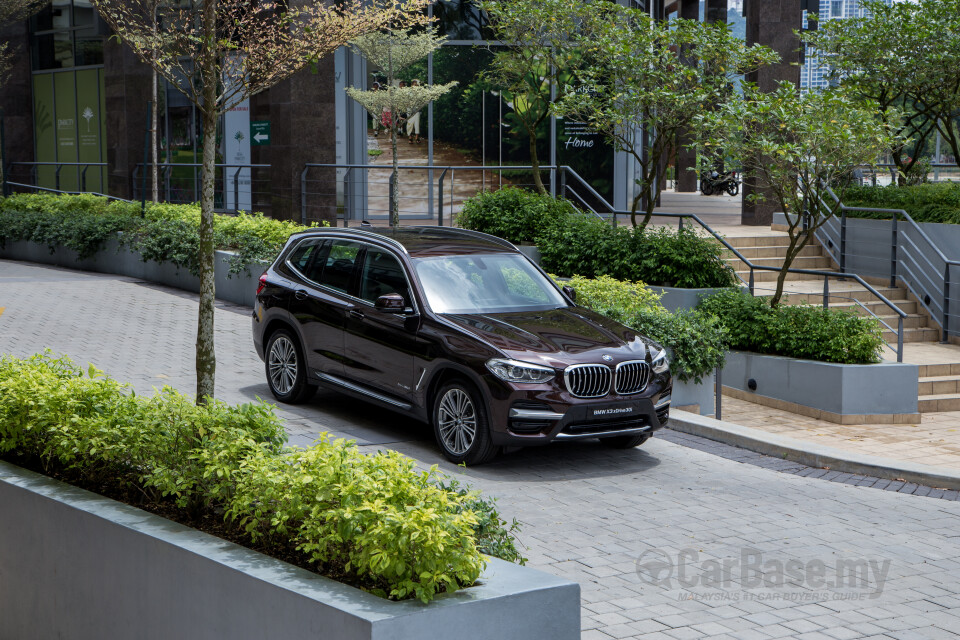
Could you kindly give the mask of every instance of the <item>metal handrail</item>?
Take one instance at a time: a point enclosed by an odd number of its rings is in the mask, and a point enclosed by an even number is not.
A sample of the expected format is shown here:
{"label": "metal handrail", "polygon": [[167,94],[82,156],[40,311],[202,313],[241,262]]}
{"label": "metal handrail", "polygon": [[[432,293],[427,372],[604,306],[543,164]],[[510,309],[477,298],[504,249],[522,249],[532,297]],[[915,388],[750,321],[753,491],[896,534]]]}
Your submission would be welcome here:
{"label": "metal handrail", "polygon": [[68,191],[49,188],[34,185],[12,182],[7,181],[7,185],[32,189],[40,191],[63,194],[66,195],[91,195],[106,198],[110,200],[135,203],[133,201],[110,195],[97,192],[77,191]]}
{"label": "metal handrail", "polygon": [[[882,294],[858,275],[828,271],[789,268],[786,272],[804,275],[823,277],[825,282],[824,293],[825,304],[829,296],[828,279],[833,278],[855,281],[893,311],[898,317],[898,337],[896,350],[888,344],[886,345],[897,353],[897,361],[902,363],[904,338],[903,329],[903,321],[908,315]],[[730,251],[750,269],[749,282],[745,283],[753,296],[755,289],[754,270],[779,272],[783,269],[778,267],[754,264],[695,214],[661,213],[654,213],[655,217],[679,218],[681,221],[686,218],[692,219]],[[886,326],[875,313],[863,307],[879,321]],[[612,211],[616,215],[627,213],[623,211]],[[744,282],[738,274],[739,281]]]}

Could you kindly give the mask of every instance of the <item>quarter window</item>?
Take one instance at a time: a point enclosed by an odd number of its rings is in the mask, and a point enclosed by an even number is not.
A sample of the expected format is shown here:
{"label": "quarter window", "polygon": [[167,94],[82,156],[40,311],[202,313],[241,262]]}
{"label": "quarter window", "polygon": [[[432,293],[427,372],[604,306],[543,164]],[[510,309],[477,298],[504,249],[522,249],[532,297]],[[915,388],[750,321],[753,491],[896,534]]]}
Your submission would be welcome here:
{"label": "quarter window", "polygon": [[293,250],[288,258],[288,263],[301,274],[309,278],[311,274],[307,272],[311,261],[319,251],[320,247],[322,246],[322,242],[317,240],[306,240],[302,242]]}

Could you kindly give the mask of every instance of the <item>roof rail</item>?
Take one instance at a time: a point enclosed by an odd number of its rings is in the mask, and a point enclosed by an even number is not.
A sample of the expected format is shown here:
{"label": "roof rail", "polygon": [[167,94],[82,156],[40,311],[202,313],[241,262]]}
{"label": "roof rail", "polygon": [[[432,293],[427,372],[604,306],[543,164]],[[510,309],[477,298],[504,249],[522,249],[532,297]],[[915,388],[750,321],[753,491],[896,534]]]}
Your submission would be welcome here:
{"label": "roof rail", "polygon": [[409,230],[417,230],[421,233],[425,232],[438,233],[444,233],[452,235],[463,235],[486,240],[513,250],[517,250],[516,246],[504,239],[493,235],[473,230],[457,228],[432,226],[413,226],[405,228]]}
{"label": "roof rail", "polygon": [[329,233],[341,233],[347,235],[354,235],[359,236],[365,239],[372,239],[384,241],[394,247],[406,254],[410,254],[401,243],[385,234],[358,228],[348,227],[341,228],[337,227],[318,227],[309,229],[299,233],[305,234],[314,233],[318,231],[325,231]]}

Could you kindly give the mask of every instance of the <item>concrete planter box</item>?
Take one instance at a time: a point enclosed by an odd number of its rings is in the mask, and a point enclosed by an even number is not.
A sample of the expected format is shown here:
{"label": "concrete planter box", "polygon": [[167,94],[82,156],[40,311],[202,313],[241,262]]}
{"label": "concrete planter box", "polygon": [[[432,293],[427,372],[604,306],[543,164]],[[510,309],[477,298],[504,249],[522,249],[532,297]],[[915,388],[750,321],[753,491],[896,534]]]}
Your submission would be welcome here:
{"label": "concrete planter box", "polygon": [[[864,365],[846,365],[734,351],[728,354],[722,374],[724,393],[740,399],[840,424],[862,424],[879,423],[898,424],[919,423],[917,387],[918,383],[918,365],[887,363]],[[756,390],[749,389],[749,380],[756,381]]]}
{"label": "concrete planter box", "polygon": [[563,579],[493,559],[477,586],[439,597],[427,606],[415,601],[391,602],[148,513],[0,461],[0,542],[0,638],[69,638],[79,640],[111,638],[310,639],[416,639],[446,636],[462,639],[573,640],[580,637],[579,585]]}
{"label": "concrete planter box", "polygon": [[517,249],[526,256],[533,262],[538,265],[540,265],[541,259],[540,251],[536,245],[525,245],[516,245]]}
{"label": "concrete planter box", "polygon": [[707,297],[725,289],[721,288],[682,288],[651,286],[650,289],[657,293],[662,295],[660,302],[668,311],[675,312],[679,310],[692,310],[696,308],[703,297]]}
{"label": "concrete planter box", "polygon": [[[199,279],[184,268],[178,268],[171,263],[145,262],[139,252],[120,246],[116,239],[111,238],[105,244],[103,249],[93,257],[81,260],[74,251],[64,248],[57,248],[52,253],[46,245],[26,241],[8,242],[0,250],[0,258],[50,264],[67,268],[121,275],[162,284],[187,291],[200,292]],[[217,298],[242,305],[254,306],[257,281],[266,266],[259,263],[250,264],[238,274],[229,274],[229,261],[233,254],[229,252],[216,251],[215,284]]]}
{"label": "concrete planter box", "polygon": [[[704,416],[713,416],[715,412],[715,372],[702,379],[702,383],[698,384],[692,381],[682,382],[674,377],[671,407],[691,412],[695,411]],[[696,405],[696,410],[692,407]]]}

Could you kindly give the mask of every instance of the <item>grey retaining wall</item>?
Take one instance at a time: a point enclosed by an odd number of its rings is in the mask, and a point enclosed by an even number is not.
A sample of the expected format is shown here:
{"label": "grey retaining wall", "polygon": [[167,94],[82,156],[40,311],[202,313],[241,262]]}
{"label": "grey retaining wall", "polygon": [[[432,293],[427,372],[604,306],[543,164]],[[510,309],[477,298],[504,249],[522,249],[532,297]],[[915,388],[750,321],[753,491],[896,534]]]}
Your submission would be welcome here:
{"label": "grey retaining wall", "polygon": [[[64,248],[58,248],[52,252],[46,245],[26,241],[8,242],[0,250],[0,258],[50,264],[67,268],[121,275],[153,282],[192,292],[200,292],[199,279],[184,268],[178,268],[171,263],[145,262],[139,253],[120,246],[116,239],[110,238],[100,252],[90,258],[79,260],[75,251]],[[238,274],[229,274],[231,253],[217,250],[215,266],[216,298],[253,307],[258,279],[265,269],[265,265],[258,263],[251,264]]]}
{"label": "grey retaining wall", "polygon": [[460,640],[573,640],[580,637],[579,585],[560,578],[493,559],[477,586],[441,596],[427,606],[415,601],[391,602],[148,513],[0,461],[0,638],[94,640],[110,638],[168,639],[257,639],[416,640],[452,636]]}
{"label": "grey retaining wall", "polygon": [[[734,391],[732,395],[780,408],[795,410],[800,406],[819,412],[814,417],[841,423],[886,422],[919,422],[917,389],[919,369],[917,365],[901,363],[885,363],[865,365],[850,365],[821,362],[735,351],[728,354],[722,376],[724,386]],[[749,380],[756,381],[756,390],[749,389]]]}

